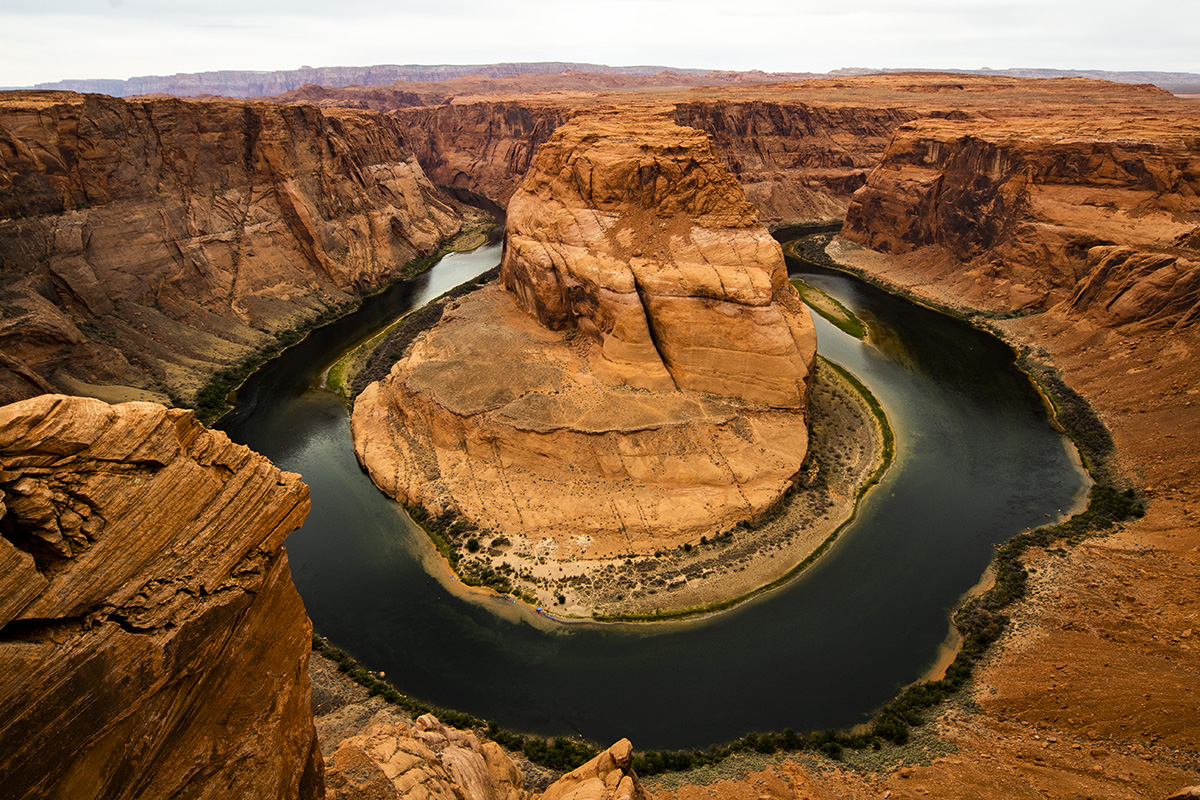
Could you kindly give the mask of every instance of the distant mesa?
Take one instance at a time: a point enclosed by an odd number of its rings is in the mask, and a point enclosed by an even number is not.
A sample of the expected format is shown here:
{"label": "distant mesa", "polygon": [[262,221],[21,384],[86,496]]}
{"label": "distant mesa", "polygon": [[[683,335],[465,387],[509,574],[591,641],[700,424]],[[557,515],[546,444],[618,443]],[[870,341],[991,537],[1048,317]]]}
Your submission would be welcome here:
{"label": "distant mesa", "polygon": [[435,516],[452,513],[486,529],[544,542],[550,557],[598,557],[651,552],[725,529],[772,508],[796,477],[807,450],[807,392],[816,350],[815,326],[787,279],[782,253],[714,152],[706,134],[654,116],[617,118],[600,115],[581,116],[563,126],[543,145],[527,178],[510,202],[501,280],[450,304],[438,325],[415,340],[386,379],[368,387],[356,401],[352,426],[358,456],[382,490]]}
{"label": "distant mesa", "polygon": [[30,88],[107,94],[117,97],[154,94],[185,96],[210,95],[234,97],[258,97],[280,94],[315,85],[332,88],[354,86],[381,86],[399,83],[451,81],[468,77],[500,80],[533,75],[551,76],[573,74],[625,76],[639,84],[639,78],[652,78],[660,85],[679,83],[711,85],[776,82],[820,77],[837,78],[884,73],[921,72],[942,72],[1032,78],[1085,77],[1131,84],[1152,84],[1176,94],[1200,93],[1200,74],[1176,72],[1079,70],[1029,68],[960,70],[845,68],[824,73],[796,72],[730,71],[650,65],[618,66],[573,62],[507,62],[490,64],[392,65],[310,67],[286,70],[227,70],[140,76],[123,79],[82,78],[40,83]]}

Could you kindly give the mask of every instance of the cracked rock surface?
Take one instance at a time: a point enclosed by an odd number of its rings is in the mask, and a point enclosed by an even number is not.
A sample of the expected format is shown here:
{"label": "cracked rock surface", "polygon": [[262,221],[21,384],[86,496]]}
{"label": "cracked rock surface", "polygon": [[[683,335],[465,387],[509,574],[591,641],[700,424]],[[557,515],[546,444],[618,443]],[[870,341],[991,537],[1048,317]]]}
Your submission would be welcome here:
{"label": "cracked rock surface", "polygon": [[312,630],[290,575],[282,540],[301,524],[309,508],[308,492],[298,475],[280,472],[266,459],[197,423],[191,413],[148,403],[107,404],[93,399],[46,395],[0,408],[0,701],[0,767],[7,797],[223,797],[304,798],[321,796],[321,761],[312,720],[307,664]]}

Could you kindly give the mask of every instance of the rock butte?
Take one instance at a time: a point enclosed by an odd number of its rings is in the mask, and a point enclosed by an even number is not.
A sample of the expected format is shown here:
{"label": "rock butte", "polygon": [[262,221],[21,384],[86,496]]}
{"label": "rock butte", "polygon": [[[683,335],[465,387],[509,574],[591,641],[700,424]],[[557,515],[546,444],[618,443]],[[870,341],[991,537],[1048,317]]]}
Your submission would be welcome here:
{"label": "rock butte", "polygon": [[816,329],[787,278],[781,251],[701,133],[659,118],[620,119],[599,116],[575,120],[559,129],[539,152],[534,168],[510,203],[501,281],[450,305],[440,324],[417,340],[384,381],[369,386],[354,403],[353,428],[356,450],[375,482],[394,497],[439,515],[451,510],[486,530],[555,540],[554,558],[648,552],[723,530],[772,506],[793,481],[807,452],[807,384],[815,357]]}

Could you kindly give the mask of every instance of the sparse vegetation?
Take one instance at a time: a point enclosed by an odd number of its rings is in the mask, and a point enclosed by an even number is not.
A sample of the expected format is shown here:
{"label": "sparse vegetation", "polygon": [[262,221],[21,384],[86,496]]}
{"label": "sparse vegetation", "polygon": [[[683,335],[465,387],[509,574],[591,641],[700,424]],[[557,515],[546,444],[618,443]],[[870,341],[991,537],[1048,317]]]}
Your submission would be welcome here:
{"label": "sparse vegetation", "polygon": [[[275,343],[255,352],[236,365],[228,367],[214,374],[197,393],[194,402],[190,404],[200,421],[208,426],[232,408],[229,401],[230,395],[256,370],[291,346],[302,340],[309,332],[353,311],[361,304],[361,300],[351,300],[343,303],[327,306],[316,316],[299,325],[275,334]],[[184,406],[189,405],[176,398],[172,398],[176,405]]]}
{"label": "sparse vegetation", "polygon": [[800,294],[802,301],[818,314],[847,334],[861,340],[866,340],[868,332],[866,325],[851,311],[834,297],[801,279],[794,278],[790,281]]}

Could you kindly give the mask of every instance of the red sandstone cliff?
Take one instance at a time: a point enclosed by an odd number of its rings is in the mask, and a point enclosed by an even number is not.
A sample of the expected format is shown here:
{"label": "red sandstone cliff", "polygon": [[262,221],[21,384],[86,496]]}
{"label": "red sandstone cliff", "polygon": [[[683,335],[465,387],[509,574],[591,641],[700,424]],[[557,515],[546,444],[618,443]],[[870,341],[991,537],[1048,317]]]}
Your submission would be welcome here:
{"label": "red sandstone cliff", "polygon": [[558,103],[529,99],[520,101],[482,100],[478,102],[403,109],[392,114],[406,130],[416,156],[431,179],[438,184],[468,189],[505,206],[532,163],[534,154],[556,129],[574,114],[574,108]]}
{"label": "red sandstone cliff", "polygon": [[368,113],[259,103],[118,100],[102,96],[39,92],[11,92],[0,95],[0,395],[9,401],[57,388],[76,393],[95,391],[86,384],[125,385],[150,392],[137,396],[189,401],[208,375],[275,341],[272,334],[312,319],[325,309],[394,278],[405,262],[433,250],[462,224],[458,210],[428,182],[393,119]]}
{"label": "red sandstone cliff", "polygon": [[[894,128],[914,115],[894,108],[825,108],[782,96],[769,99],[712,99],[679,94],[663,97],[660,110],[669,110],[676,124],[702,129],[711,135],[717,150],[764,220],[777,224],[843,217],[852,192],[864,184],[867,172],[875,166]],[[457,103],[397,110],[394,115],[405,125],[419,161],[436,183],[469,189],[505,205],[532,164],[533,154],[558,126],[582,109],[612,103],[633,108],[656,104],[635,95],[608,94],[559,98],[536,96],[514,99],[463,98]]]}
{"label": "red sandstone cliff", "polygon": [[0,773],[7,798],[314,798],[322,795],[322,765],[313,725],[307,669],[311,627],[290,576],[282,543],[309,511],[308,491],[297,475],[278,471],[264,458],[197,424],[191,413],[142,402],[110,406],[98,400],[47,395],[0,408],[0,708]]}
{"label": "red sandstone cliff", "polygon": [[1086,126],[1053,119],[1017,122],[925,120],[900,127],[866,186],[854,195],[842,236],[881,252],[905,256],[929,280],[939,280],[962,301],[997,311],[1048,308],[1057,303],[1107,326],[1140,321],[1161,325],[1190,325],[1200,318],[1200,132],[1193,121],[1093,119]]}

